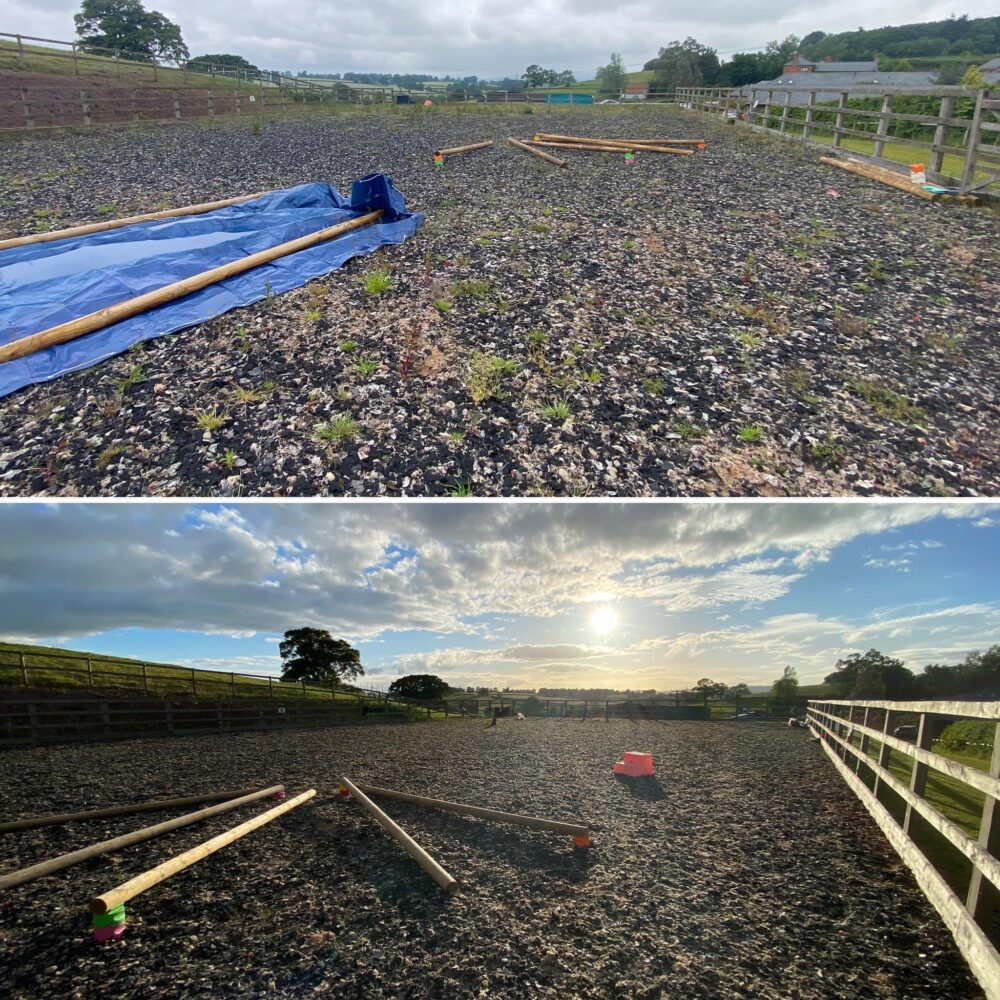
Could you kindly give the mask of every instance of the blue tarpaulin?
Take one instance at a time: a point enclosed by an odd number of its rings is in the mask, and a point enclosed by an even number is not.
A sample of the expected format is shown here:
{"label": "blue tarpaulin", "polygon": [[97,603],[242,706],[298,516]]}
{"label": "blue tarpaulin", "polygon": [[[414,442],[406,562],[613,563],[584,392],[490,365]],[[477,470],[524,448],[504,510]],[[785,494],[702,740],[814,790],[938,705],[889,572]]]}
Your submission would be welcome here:
{"label": "blue tarpaulin", "polygon": [[260,251],[378,209],[386,212],[381,221],[251,270],[78,339],[0,365],[0,398],[25,386],[88,367],[128,349],[131,345],[205,322],[232,309],[296,287],[339,268],[348,259],[409,238],[423,224],[423,215],[406,212],[403,197],[386,175],[374,174],[354,182],[350,200],[326,183],[312,183],[269,193],[257,199],[204,214],[149,222],[68,239],[0,250],[0,346]]}

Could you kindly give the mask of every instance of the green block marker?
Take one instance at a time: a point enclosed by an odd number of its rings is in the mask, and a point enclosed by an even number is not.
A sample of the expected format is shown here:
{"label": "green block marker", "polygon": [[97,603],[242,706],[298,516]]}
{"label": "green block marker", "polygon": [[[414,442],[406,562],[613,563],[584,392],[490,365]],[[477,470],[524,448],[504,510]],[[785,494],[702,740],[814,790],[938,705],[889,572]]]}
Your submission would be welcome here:
{"label": "green block marker", "polygon": [[121,904],[104,914],[96,914],[92,915],[93,927],[98,928],[116,926],[125,923],[126,919],[125,908],[125,904]]}

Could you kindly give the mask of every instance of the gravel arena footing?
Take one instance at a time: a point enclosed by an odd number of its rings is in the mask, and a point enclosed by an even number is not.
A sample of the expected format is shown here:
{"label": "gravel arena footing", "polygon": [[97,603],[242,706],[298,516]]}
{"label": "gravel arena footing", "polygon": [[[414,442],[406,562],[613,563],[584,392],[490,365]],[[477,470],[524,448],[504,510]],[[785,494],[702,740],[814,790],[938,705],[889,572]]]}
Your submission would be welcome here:
{"label": "gravel arena footing", "polygon": [[[417,236],[300,289],[148,344],[86,371],[0,399],[0,495],[155,496],[728,495],[996,495],[1000,490],[998,415],[1000,243],[994,211],[925,201],[818,163],[822,152],[673,109],[537,109],[529,116],[523,107],[384,111],[237,123],[94,130],[0,143],[0,237],[318,180],[349,190],[350,180],[372,171],[388,172],[428,224]],[[530,137],[536,130],[606,136],[706,136],[709,148],[691,157],[638,153],[633,167],[617,155],[570,153],[562,171],[506,145],[506,136]],[[432,150],[488,138],[496,146],[433,164]],[[374,266],[391,271],[391,290],[368,296],[360,280]],[[340,440],[320,432],[340,416],[349,430]],[[476,359],[490,370],[477,381],[469,372]]]}
{"label": "gravel arena footing", "polygon": [[[0,982],[12,997],[163,997],[554,998],[971,998],[982,995],[932,907],[808,732],[771,724],[502,720],[496,729],[481,720],[412,726],[359,727],[19,749],[0,754],[5,778],[5,818],[284,781],[290,794],[315,786],[317,798],[129,902],[126,934],[118,941],[99,946],[90,940],[87,900],[247,817],[255,805],[7,891],[0,902]],[[590,823],[594,844],[577,850],[569,838],[383,800],[386,810],[462,884],[449,898],[336,785],[344,773],[357,780],[518,812]],[[5,834],[0,839],[0,863],[4,872],[154,822],[147,814]],[[658,771],[653,779],[616,779],[609,770],[623,750],[652,751]]]}

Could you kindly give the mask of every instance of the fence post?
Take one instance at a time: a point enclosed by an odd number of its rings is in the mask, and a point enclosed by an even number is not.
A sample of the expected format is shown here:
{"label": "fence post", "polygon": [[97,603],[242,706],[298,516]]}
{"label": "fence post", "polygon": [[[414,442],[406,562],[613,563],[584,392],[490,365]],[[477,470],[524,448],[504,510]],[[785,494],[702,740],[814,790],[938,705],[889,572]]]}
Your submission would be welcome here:
{"label": "fence post", "polygon": [[30,128],[34,128],[34,119],[32,114],[31,107],[28,97],[28,93],[27,89],[21,89],[20,93],[25,127]]}
{"label": "fence post", "polygon": [[153,77],[155,83],[158,79],[158,71],[157,62],[155,57],[151,57],[152,64],[153,68]]}
{"label": "fence post", "polygon": [[811,135],[816,105],[816,91],[812,89],[809,93],[805,116],[805,120],[803,128],[803,140],[808,140]]}
{"label": "fence post", "polygon": [[173,105],[174,115],[175,119],[181,119],[180,105],[178,97],[176,90],[172,91]]}
{"label": "fence post", "polygon": [[270,676],[268,676],[268,695],[269,699],[273,699],[274,695],[273,690],[273,678]]}
{"label": "fence post", "polygon": [[148,685],[147,664],[141,664],[142,670],[143,686],[144,692],[148,693],[149,688]]}
{"label": "fence post", "polygon": [[94,687],[94,682],[92,661],[90,655],[86,659],[89,687],[92,688]]}
{"label": "fence post", "polygon": [[119,57],[119,52],[116,50],[114,54],[114,59],[116,71],[116,78],[120,80],[121,78],[121,69]]}
{"label": "fence post", "polygon": [[24,652],[19,650],[19,657],[22,676],[24,686],[28,688],[29,684],[27,669]]}
{"label": "fence post", "polygon": [[18,56],[18,62],[19,68],[24,69],[25,67],[25,59],[22,38],[19,34],[15,37],[17,38]]}
{"label": "fence post", "polygon": [[842,143],[844,124],[844,120],[847,107],[848,97],[848,91],[841,91],[840,95],[837,113],[834,127],[833,146],[840,148]]}
{"label": "fence post", "polygon": [[196,672],[195,668],[191,668],[191,676],[192,690],[192,694],[196,694]]}
{"label": "fence post", "polygon": [[933,174],[941,174],[943,165],[944,151],[940,147],[947,144],[949,128],[944,119],[953,118],[956,98],[947,96],[942,98],[939,110],[939,121],[935,129],[932,145],[932,151],[928,166],[929,171]]}
{"label": "fence post", "polygon": [[234,96],[236,114],[241,114],[241,99],[239,90],[237,90]]}
{"label": "fence post", "polygon": [[[883,739],[880,743],[880,747],[877,761],[879,768],[887,769],[890,759],[891,749]],[[883,736],[891,734],[893,711],[886,709],[883,727]],[[877,771],[876,773],[873,793],[878,800],[879,790],[882,781]]]}
{"label": "fence post", "polygon": [[966,193],[973,183],[975,173],[976,149],[981,137],[981,123],[983,108],[983,103],[986,91],[981,89],[978,94],[972,120],[968,132],[966,158],[960,188],[961,193]]}
{"label": "fence post", "polygon": [[103,734],[110,737],[112,735],[112,731],[110,715],[108,702],[102,701],[100,706]]}
{"label": "fence post", "polygon": [[[862,758],[867,756],[867,750],[869,738],[866,733],[862,733],[860,738],[859,755],[856,760],[855,773],[860,774]],[[866,707],[864,708],[862,725],[868,727],[870,709]]]}
{"label": "fence post", "polygon": [[[978,866],[973,865],[966,903],[967,909],[980,926],[985,928],[1000,907],[1000,894],[988,879],[984,879]],[[1000,801],[986,794],[981,818],[978,842],[989,855],[993,857],[1000,855]],[[994,743],[989,775],[994,778],[1000,777],[1000,722],[994,728]]]}
{"label": "fence post", "polygon": [[236,680],[236,676],[235,672],[231,672],[231,684],[233,697],[235,698],[237,693]]}
{"label": "fence post", "polygon": [[214,117],[215,113],[214,98],[214,93],[210,88],[207,92],[207,102],[209,117]]}
{"label": "fence post", "polygon": [[790,109],[791,95],[791,91],[786,91],[780,123],[780,133],[783,134],[786,132],[787,123]]}
{"label": "fence post", "polygon": [[[925,791],[928,766],[920,761],[914,760],[909,785],[911,791],[922,799]],[[919,749],[931,750],[932,717],[923,712],[919,717],[918,733],[916,745]],[[903,825],[903,831],[906,836],[911,837],[911,827],[914,816],[914,811],[911,805],[907,803]]]}
{"label": "fence post", "polygon": [[892,98],[891,94],[886,94],[883,98],[882,108],[880,113],[875,142],[874,147],[874,154],[876,158],[883,158],[884,149],[889,128],[891,109],[892,111]]}

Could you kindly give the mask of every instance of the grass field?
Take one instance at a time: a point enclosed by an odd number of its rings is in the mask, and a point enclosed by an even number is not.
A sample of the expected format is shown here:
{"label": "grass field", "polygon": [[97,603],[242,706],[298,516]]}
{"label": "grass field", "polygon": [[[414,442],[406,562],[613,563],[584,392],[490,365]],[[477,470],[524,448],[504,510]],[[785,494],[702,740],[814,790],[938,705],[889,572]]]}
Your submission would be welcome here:
{"label": "grass field", "polygon": [[[0,686],[25,688],[25,670],[29,688],[65,691],[94,689],[136,692],[160,696],[184,695],[193,698],[264,698],[334,700],[356,703],[359,699],[373,703],[383,700],[376,695],[364,692],[288,682],[232,672],[206,670],[34,645],[0,642]],[[430,716],[444,718],[444,713],[433,711]],[[390,702],[402,708],[403,702]]]}

